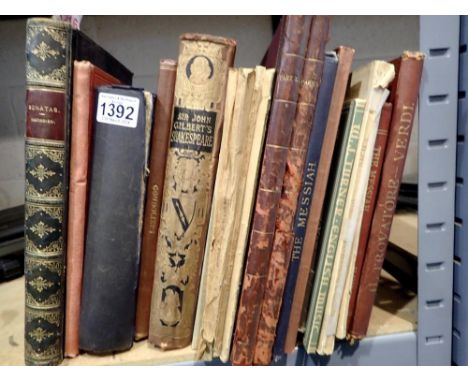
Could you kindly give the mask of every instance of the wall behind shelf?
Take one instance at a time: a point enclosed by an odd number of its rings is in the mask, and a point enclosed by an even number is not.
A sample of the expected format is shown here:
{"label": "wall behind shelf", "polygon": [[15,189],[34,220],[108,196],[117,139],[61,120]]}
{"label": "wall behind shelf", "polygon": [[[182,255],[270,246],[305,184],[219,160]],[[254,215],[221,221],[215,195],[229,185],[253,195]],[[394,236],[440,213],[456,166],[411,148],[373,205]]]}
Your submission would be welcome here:
{"label": "wall behind shelf", "polygon": [[[195,32],[215,34],[235,38],[238,43],[235,66],[253,66],[259,63],[271,39],[272,30],[271,17],[265,16],[85,16],[82,23],[82,30],[114,55],[125,64],[135,73],[134,84],[155,92],[158,63],[161,58],[170,57],[177,58],[179,35],[185,32]],[[2,81],[0,87],[0,209],[22,204],[24,197],[24,145],[23,141],[25,120],[24,102],[25,98],[24,57],[26,19],[0,20],[0,77]],[[331,37],[327,48],[332,49],[338,45],[349,45],[356,49],[355,67],[372,59],[390,59],[400,54],[403,49],[418,49],[419,18],[415,16],[335,16],[332,22]],[[411,147],[404,178],[415,179],[417,172],[417,152],[414,148],[416,140],[412,139]]]}

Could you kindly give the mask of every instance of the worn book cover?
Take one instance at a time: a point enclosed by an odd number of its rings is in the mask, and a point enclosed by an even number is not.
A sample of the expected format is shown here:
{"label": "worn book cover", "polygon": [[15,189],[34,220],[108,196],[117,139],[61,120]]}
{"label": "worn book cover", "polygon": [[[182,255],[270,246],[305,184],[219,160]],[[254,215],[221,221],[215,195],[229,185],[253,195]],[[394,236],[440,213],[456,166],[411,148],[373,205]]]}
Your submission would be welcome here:
{"label": "worn book cover", "polygon": [[[202,283],[197,309],[197,321],[200,325],[195,325],[193,344],[198,351],[199,357],[220,356],[224,334],[224,329],[234,264],[238,257],[242,257],[245,252],[245,226],[249,226],[250,215],[264,137],[267,108],[259,109],[264,103],[263,89],[271,91],[271,87],[274,70],[258,67],[254,69],[239,68],[230,70],[227,90],[222,141],[213,198],[212,211],[206,245]],[[253,174],[249,167],[250,163],[255,170]],[[264,119],[257,124],[257,119]],[[253,183],[248,178],[252,176]],[[234,277],[238,280],[237,273]]]}
{"label": "worn book cover", "polygon": [[322,78],[325,55],[325,46],[328,40],[330,18],[326,16],[314,16],[310,26],[309,38],[301,80],[297,106],[288,150],[281,194],[278,205],[272,249],[261,313],[257,334],[254,357],[254,364],[261,365],[268,365],[272,357],[272,351],[282,300],[294,239],[294,221],[304,168],[305,159],[320,86]]}
{"label": "worn book cover", "polygon": [[335,52],[327,52],[324,64],[323,75],[317,100],[316,110],[314,117],[312,129],[309,141],[305,164],[300,195],[298,201],[294,224],[294,240],[281,309],[276,334],[273,353],[275,360],[279,360],[284,353],[284,346],[286,338],[297,275],[309,213],[311,203],[317,179],[317,171],[325,130],[327,123],[334,85],[338,61],[337,56]]}
{"label": "worn book cover", "polygon": [[231,357],[232,363],[236,365],[249,365],[253,362],[258,324],[259,323],[269,264],[272,249],[278,203],[281,195],[288,151],[301,80],[312,17],[308,16],[286,16],[280,24],[280,39],[277,58],[277,62],[273,63],[277,70],[275,87],[269,119],[254,213],[252,222],[245,270],[240,299],[235,332]]}
{"label": "worn book cover", "polygon": [[383,61],[374,61],[360,68],[352,73],[349,92],[351,97],[357,97],[367,100],[363,118],[363,133],[359,141],[356,162],[351,176],[348,195],[344,209],[344,217],[338,241],[326,304],[319,344],[317,350],[318,354],[332,354],[334,346],[334,341],[345,282],[349,274],[350,264],[354,262],[357,248],[353,251],[354,239],[358,234],[360,228],[364,204],[366,187],[368,182],[372,159],[373,150],[377,134],[380,115],[383,105],[388,96],[388,92],[386,88],[394,76],[394,66]]}
{"label": "worn book cover", "polygon": [[349,331],[349,338],[354,339],[362,339],[366,334],[376,293],[387,246],[402,176],[417,103],[424,59],[424,55],[419,52],[404,52],[400,58],[392,62],[396,68],[396,77],[392,84],[391,89],[390,101],[393,105],[392,119],[382,173],[382,177],[368,242],[355,307],[352,324]]}
{"label": "worn book cover", "polygon": [[151,149],[149,163],[149,175],[147,185],[142,239],[142,243],[135,324],[135,339],[139,340],[148,337],[152,289],[154,281],[154,272],[161,206],[166,164],[166,160],[170,134],[177,64],[174,60],[164,59],[160,61],[159,76],[157,87],[157,94],[155,102],[155,112],[151,143]]}
{"label": "worn book cover", "polygon": [[60,363],[63,358],[65,299],[65,282],[69,149],[72,99],[73,60],[86,60],[125,83],[131,83],[132,73],[107,52],[79,31],[72,29],[70,23],[44,18],[34,18],[27,21],[26,32],[26,81],[25,192],[25,364],[30,365],[51,365]]}
{"label": "worn book cover", "polygon": [[318,229],[321,219],[328,179],[335,147],[342,110],[354,53],[352,48],[341,46],[336,51],[338,58],[338,64],[331,102],[321,150],[314,191],[310,206],[297,277],[295,286],[290,318],[284,348],[285,353],[291,353],[296,345],[297,335],[304,310],[307,313],[310,298],[311,282],[314,262]]}
{"label": "worn book cover", "polygon": [[74,61],[71,135],[70,152],[70,168],[67,239],[66,300],[65,325],[65,357],[76,357],[79,353],[79,323],[83,270],[86,224],[88,201],[90,152],[92,144],[95,104],[95,92],[97,87],[105,85],[119,84],[120,81],[87,61]]}
{"label": "worn book cover", "polygon": [[136,297],[143,219],[144,202],[147,176],[147,164],[153,117],[153,95],[149,92],[115,85],[111,87],[99,87],[96,96],[96,106],[87,228],[80,322],[79,341],[80,349],[94,353],[105,353],[127,350],[133,345]]}
{"label": "worn book cover", "polygon": [[318,263],[311,298],[303,343],[307,353],[314,353],[317,349],[320,332],[331,275],[343,219],[344,209],[349,189],[352,171],[356,161],[358,146],[362,133],[363,118],[366,100],[354,99],[345,105],[343,112],[342,123],[343,138],[336,159],[336,171],[331,182],[327,215],[325,221],[318,256]]}
{"label": "worn book cover", "polygon": [[[341,328],[339,334],[341,339],[345,337],[347,333],[347,328],[350,327],[355,306],[355,301],[357,294],[362,267],[364,261],[367,244],[379,188],[382,168],[385,155],[388,138],[391,119],[392,108],[392,104],[387,102],[383,107],[379,123],[379,128],[373,155],[371,171],[367,188],[363,215],[359,241],[358,250],[354,264],[354,270],[351,287],[345,292],[350,294],[348,307],[342,305],[341,309],[347,309],[348,313],[347,317],[346,328],[343,336],[343,331]],[[344,294],[343,299],[343,304],[346,304],[345,296]],[[347,283],[351,282],[348,278]]]}
{"label": "worn book cover", "polygon": [[234,40],[206,35],[196,34],[183,34],[180,39],[180,47],[176,80],[171,134],[170,134],[158,239],[155,272],[150,319],[149,342],[163,349],[169,349],[185,347],[191,343],[202,263],[210,213],[211,201],[220,145],[228,70],[233,63],[236,44]]}

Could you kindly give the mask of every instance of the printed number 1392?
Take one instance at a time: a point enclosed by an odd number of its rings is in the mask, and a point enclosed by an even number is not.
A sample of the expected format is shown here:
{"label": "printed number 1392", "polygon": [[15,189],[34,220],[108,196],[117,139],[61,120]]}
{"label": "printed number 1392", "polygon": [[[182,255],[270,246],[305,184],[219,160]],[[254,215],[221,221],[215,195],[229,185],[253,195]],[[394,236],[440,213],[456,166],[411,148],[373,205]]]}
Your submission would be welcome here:
{"label": "printed number 1392", "polygon": [[126,107],[121,104],[108,103],[104,102],[100,106],[102,109],[102,115],[106,115],[109,117],[115,117],[119,119],[125,118],[127,120],[133,120],[132,116],[134,112],[134,108],[131,106],[126,106]]}

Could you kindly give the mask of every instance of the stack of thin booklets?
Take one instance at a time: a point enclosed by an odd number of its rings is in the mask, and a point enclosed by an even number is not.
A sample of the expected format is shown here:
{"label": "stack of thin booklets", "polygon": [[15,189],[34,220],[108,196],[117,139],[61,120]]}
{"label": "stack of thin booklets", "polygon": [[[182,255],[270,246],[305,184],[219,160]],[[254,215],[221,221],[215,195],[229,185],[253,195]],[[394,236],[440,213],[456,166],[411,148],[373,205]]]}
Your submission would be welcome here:
{"label": "stack of thin booklets", "polygon": [[67,22],[48,19],[29,19],[27,27],[26,54],[27,92],[25,230],[26,327],[25,358],[27,365],[51,365],[84,352],[103,354],[129,350],[135,341],[145,340],[163,350],[193,347],[199,360],[218,358],[236,365],[268,365],[302,344],[308,353],[332,354],[336,339],[360,340],[365,337],[390,234],[416,106],[423,59],[420,52],[405,52],[394,62],[373,61],[351,73],[354,49],[342,46],[326,52],[331,22],[328,16],[283,16],[261,64],[253,68],[233,68],[236,46],[234,39],[187,32],[180,37],[178,60],[160,60],[157,94],[131,87],[132,74],[125,66]]}

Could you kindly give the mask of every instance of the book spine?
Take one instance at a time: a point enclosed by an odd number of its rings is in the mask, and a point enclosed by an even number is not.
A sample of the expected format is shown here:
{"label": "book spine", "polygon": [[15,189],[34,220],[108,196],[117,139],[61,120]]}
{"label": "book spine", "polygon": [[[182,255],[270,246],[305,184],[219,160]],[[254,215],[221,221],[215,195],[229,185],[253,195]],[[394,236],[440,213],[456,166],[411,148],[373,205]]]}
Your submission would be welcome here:
{"label": "book spine", "polygon": [[[96,94],[96,107],[87,228],[80,319],[79,341],[80,349],[98,354],[127,350],[133,345],[135,316],[136,296],[147,172],[147,161],[149,154],[149,144],[153,119],[153,97],[151,93],[126,87],[112,86],[114,87],[99,87]],[[113,113],[116,102],[123,106],[117,113]]]}
{"label": "book spine", "polygon": [[304,64],[304,59],[312,16],[286,16],[282,26],[280,46],[278,56],[276,82],[269,120],[255,209],[253,217],[245,270],[238,312],[237,321],[231,356],[232,363],[236,365],[250,365],[253,361],[257,331],[261,310],[261,302],[263,298],[273,241],[277,209],[278,204],[281,194],[288,150],[297,103],[300,81]]}
{"label": "book spine", "polygon": [[175,86],[173,120],[167,159],[156,260],[150,319],[149,342],[163,349],[180,348],[191,344],[202,262],[210,214],[211,200],[221,138],[221,130],[228,70],[234,61],[235,41],[206,35],[186,34],[181,36],[177,75]]}
{"label": "book spine", "polygon": [[158,81],[154,123],[152,134],[151,149],[145,206],[139,280],[135,325],[135,340],[148,338],[151,300],[154,279],[157,243],[163,190],[166,165],[166,161],[171,125],[177,64],[174,60],[165,59],[160,61],[159,77]]}
{"label": "book spine", "polygon": [[257,66],[255,70],[256,74],[255,95],[255,101],[251,107],[250,114],[249,123],[255,130],[251,142],[251,152],[246,176],[245,194],[243,202],[238,240],[236,246],[235,257],[233,261],[231,282],[229,286],[225,282],[222,287],[228,289],[228,294],[224,302],[226,311],[224,324],[218,326],[222,333],[217,332],[217,338],[222,336],[222,342],[218,343],[215,350],[219,353],[220,359],[224,362],[228,362],[230,353],[239,296],[249,235],[254,206],[260,168],[265,137],[268,114],[270,107],[275,70]]}
{"label": "book spine", "polygon": [[272,250],[257,335],[254,357],[254,364],[261,365],[267,365],[271,362],[272,351],[282,300],[294,239],[294,221],[304,168],[305,158],[317,102],[317,98],[322,78],[326,43],[328,39],[329,25],[329,17],[323,16],[315,16],[312,21],[303,69],[292,133],[286,161],[286,168],[283,180],[283,186],[280,199],[278,204]]}
{"label": "book spine", "polygon": [[366,334],[388,243],[393,217],[395,210],[414,117],[416,109],[423,64],[423,54],[407,52],[401,58],[397,81],[392,88],[394,92],[392,119],[385,158],[382,171],[382,177],[365,256],[352,324],[349,335],[353,339],[362,339]]}
{"label": "book spine", "polygon": [[284,353],[284,346],[290,317],[295,285],[299,268],[299,265],[308,218],[316,181],[317,170],[330,106],[337,67],[337,62],[336,53],[326,55],[324,67],[323,76],[318,96],[317,105],[312,130],[310,137],[304,170],[301,190],[294,222],[294,241],[281,309],[273,351],[274,359],[280,359]]}
{"label": "book spine", "polygon": [[346,120],[347,120],[346,137],[342,144],[339,158],[338,169],[335,175],[333,185],[333,192],[331,197],[330,208],[327,214],[320,251],[317,268],[317,276],[314,281],[313,290],[307,321],[306,330],[304,337],[304,343],[307,353],[315,352],[318,343],[328,292],[330,280],[343,219],[344,209],[349,188],[351,176],[356,159],[358,146],[362,132],[362,125],[365,101],[355,100],[351,103]]}
{"label": "book spine", "polygon": [[350,327],[352,316],[352,312],[354,312],[355,305],[361,272],[373,216],[379,187],[385,152],[387,144],[392,108],[392,104],[386,103],[382,109],[376,141],[373,154],[372,163],[366,194],[358,248],[355,264],[351,296],[349,302],[347,323],[347,327]]}
{"label": "book spine", "polygon": [[72,113],[70,152],[70,176],[67,231],[66,303],[65,318],[65,357],[76,357],[79,353],[79,324],[83,270],[86,224],[88,205],[90,150],[91,148],[95,102],[94,96],[96,88],[101,85],[116,84],[121,82],[87,61],[74,61]]}
{"label": "book spine", "polygon": [[302,249],[297,278],[295,285],[290,317],[284,348],[285,353],[289,353],[293,351],[296,345],[297,335],[300,323],[302,310],[304,305],[308,305],[308,299],[305,298],[307,286],[307,281],[312,268],[316,244],[317,235],[324,202],[327,184],[327,180],[329,176],[341,114],[345,96],[350,72],[354,54],[354,50],[347,47],[341,47],[337,49],[338,63],[332,98],[320,156],[319,164],[316,177],[319,181],[315,185],[314,192],[308,215],[308,220]]}
{"label": "book spine", "polygon": [[68,23],[45,19],[29,19],[26,28],[26,86],[25,187],[25,361],[27,365],[57,365],[63,360],[63,327],[64,315],[66,204],[67,174],[66,166],[69,113],[68,90],[70,86],[70,64],[71,29]]}

